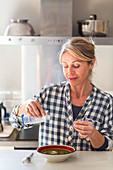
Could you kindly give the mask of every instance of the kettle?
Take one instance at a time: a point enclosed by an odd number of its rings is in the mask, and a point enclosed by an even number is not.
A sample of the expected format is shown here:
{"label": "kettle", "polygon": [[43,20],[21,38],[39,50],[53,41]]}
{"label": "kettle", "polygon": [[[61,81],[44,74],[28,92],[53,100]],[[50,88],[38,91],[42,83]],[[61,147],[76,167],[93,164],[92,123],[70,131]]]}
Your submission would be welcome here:
{"label": "kettle", "polygon": [[4,131],[3,130],[2,119],[2,112],[1,112],[3,108],[4,112],[4,117],[6,117],[6,108],[7,107],[3,106],[3,103],[0,103],[0,132]]}

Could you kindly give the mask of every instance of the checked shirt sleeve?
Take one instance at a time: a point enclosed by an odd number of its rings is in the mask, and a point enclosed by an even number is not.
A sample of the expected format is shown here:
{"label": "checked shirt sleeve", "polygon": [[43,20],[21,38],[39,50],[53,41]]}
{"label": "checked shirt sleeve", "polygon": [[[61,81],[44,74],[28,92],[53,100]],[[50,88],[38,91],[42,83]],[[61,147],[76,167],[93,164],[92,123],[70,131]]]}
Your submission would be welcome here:
{"label": "checked shirt sleeve", "polygon": [[31,125],[24,125],[23,127],[22,120],[21,118],[17,116],[18,110],[18,109],[20,105],[18,105],[14,107],[11,114],[9,118],[9,120],[13,127],[19,131],[24,128],[24,129],[32,127]]}
{"label": "checked shirt sleeve", "polygon": [[[30,128],[34,125],[28,125],[30,124],[26,125],[23,125],[22,123],[22,119],[21,118],[17,116],[18,110],[18,109],[20,105],[18,105],[14,107],[10,116],[9,120],[13,127],[19,131],[22,129],[25,129]],[[40,103],[42,103],[41,97],[42,98],[43,97],[41,92],[39,92],[36,97],[36,94],[34,97],[35,97],[39,100]],[[44,89],[45,88],[42,88],[42,92]]]}
{"label": "checked shirt sleeve", "polygon": [[100,131],[102,135],[104,135],[108,141],[108,148],[107,146],[106,150],[112,150],[113,138],[113,98],[107,102],[109,103],[107,109],[105,111],[105,120],[104,125],[101,131]]}

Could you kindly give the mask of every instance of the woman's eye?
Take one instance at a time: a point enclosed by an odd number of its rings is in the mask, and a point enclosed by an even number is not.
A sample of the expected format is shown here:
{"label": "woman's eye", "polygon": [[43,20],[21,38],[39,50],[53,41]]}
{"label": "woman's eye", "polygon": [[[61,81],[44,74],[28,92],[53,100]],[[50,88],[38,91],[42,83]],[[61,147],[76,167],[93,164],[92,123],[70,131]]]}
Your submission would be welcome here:
{"label": "woman's eye", "polygon": [[63,65],[64,68],[68,68],[68,66],[67,65]]}
{"label": "woman's eye", "polygon": [[74,66],[76,65],[72,66],[75,68],[79,68],[80,66],[81,65]]}
{"label": "woman's eye", "polygon": [[[81,66],[79,65],[73,65],[70,67],[75,68],[79,68]],[[68,68],[68,65],[63,65],[62,64],[63,68]]]}

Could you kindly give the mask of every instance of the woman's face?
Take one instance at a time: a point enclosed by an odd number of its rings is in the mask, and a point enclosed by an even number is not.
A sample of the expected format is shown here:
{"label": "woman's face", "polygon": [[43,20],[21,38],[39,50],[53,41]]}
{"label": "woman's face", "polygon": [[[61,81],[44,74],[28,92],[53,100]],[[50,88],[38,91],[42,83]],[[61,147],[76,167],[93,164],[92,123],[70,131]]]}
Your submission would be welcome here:
{"label": "woman's face", "polygon": [[76,58],[77,57],[74,57],[70,54],[68,52],[64,52],[62,56],[62,63],[64,75],[68,81],[69,81],[71,86],[83,85],[86,81],[89,81],[89,76],[90,72],[94,65],[94,60],[92,60],[92,61],[89,65],[88,62],[84,61],[81,60]]}

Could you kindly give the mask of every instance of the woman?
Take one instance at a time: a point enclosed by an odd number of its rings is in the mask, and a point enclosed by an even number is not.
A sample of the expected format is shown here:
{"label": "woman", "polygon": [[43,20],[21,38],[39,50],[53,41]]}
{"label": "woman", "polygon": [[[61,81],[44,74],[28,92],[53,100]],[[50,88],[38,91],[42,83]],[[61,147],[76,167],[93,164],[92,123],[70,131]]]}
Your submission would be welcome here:
{"label": "woman", "polygon": [[24,112],[33,117],[41,117],[46,114],[44,110],[48,110],[50,115],[50,119],[40,125],[39,138],[39,146],[53,144],[61,144],[73,146],[77,150],[112,150],[113,114],[113,99],[111,95],[104,92],[99,89],[91,83],[90,79],[94,65],[95,61],[95,49],[93,44],[81,38],[75,38],[70,40],[63,45],[59,54],[59,61],[63,67],[63,71],[67,81],[56,84],[45,85],[36,96],[36,99],[31,100],[26,102],[22,105],[15,107],[10,117],[10,121],[15,128],[20,129],[24,128],[21,122],[21,116]]}

